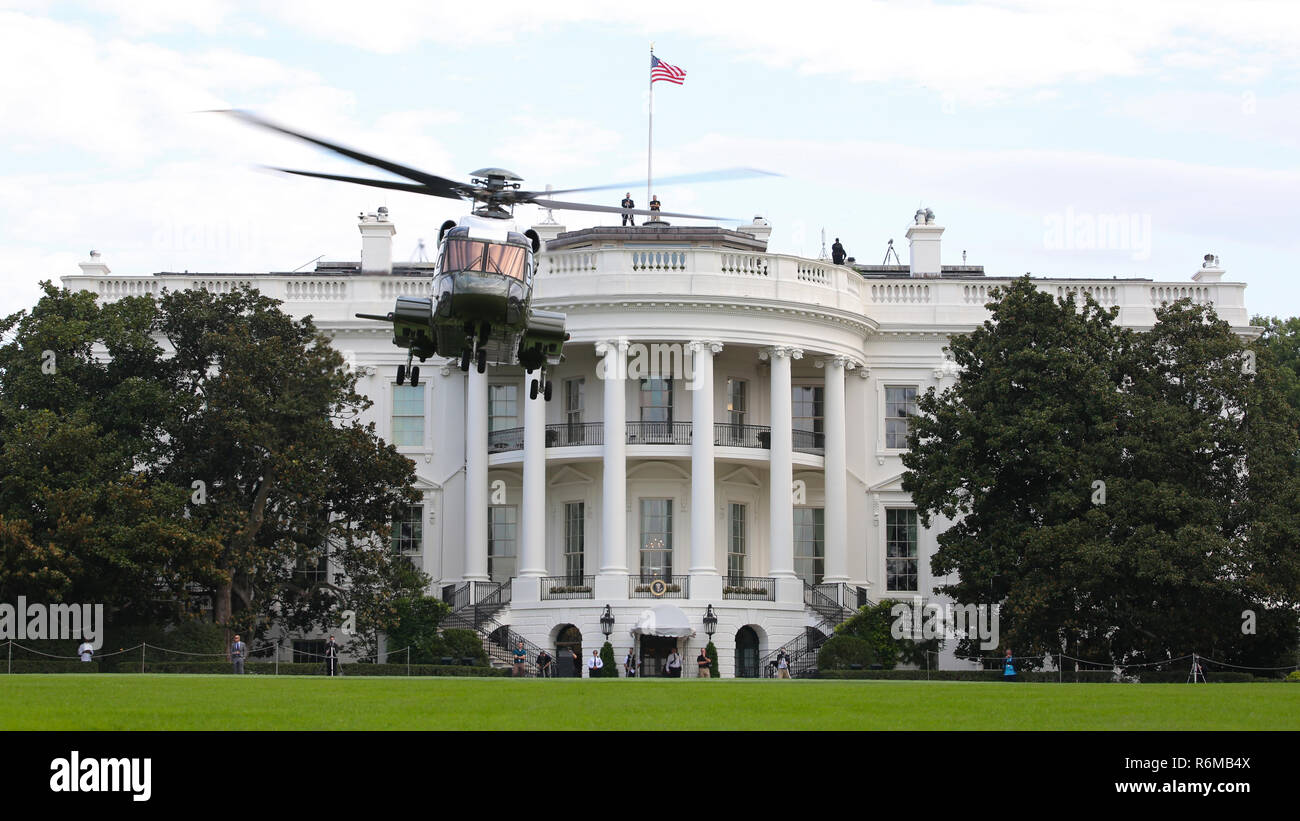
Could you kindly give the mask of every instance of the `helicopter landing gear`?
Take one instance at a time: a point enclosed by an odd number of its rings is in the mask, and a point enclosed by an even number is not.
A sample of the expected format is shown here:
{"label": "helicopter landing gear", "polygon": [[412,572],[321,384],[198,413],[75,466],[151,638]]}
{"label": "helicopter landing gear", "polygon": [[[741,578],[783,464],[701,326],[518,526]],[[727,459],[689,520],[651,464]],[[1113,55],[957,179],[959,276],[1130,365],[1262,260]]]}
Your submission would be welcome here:
{"label": "helicopter landing gear", "polygon": [[537,397],[539,392],[539,385],[537,379],[532,379],[530,386],[530,399],[534,401]]}
{"label": "helicopter landing gear", "polygon": [[551,401],[552,395],[552,388],[553,384],[549,379],[546,383],[544,393],[544,400],[547,402]]}
{"label": "helicopter landing gear", "polygon": [[406,365],[399,365],[397,370],[396,383],[400,386],[404,384],[406,376]]}
{"label": "helicopter landing gear", "polygon": [[416,388],[419,384],[419,366],[415,366],[410,369],[410,385]]}
{"label": "helicopter landing gear", "polygon": [[530,388],[530,399],[536,399],[540,393],[546,402],[550,402],[552,395],[552,382],[546,378],[546,374],[544,370],[540,373],[539,378],[531,379]]}
{"label": "helicopter landing gear", "polygon": [[470,349],[468,348],[463,349],[459,367],[462,372],[468,372],[470,363],[471,353]]}
{"label": "helicopter landing gear", "polygon": [[477,350],[476,363],[476,371],[481,374],[486,371],[487,359],[487,353],[486,348],[481,347]]}

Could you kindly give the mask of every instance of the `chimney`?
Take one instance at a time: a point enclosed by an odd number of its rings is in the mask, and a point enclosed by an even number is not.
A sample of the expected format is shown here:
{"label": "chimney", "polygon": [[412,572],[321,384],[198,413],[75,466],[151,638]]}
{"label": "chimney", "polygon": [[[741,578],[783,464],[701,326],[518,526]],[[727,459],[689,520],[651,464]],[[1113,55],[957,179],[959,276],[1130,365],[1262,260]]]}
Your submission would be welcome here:
{"label": "chimney", "polygon": [[768,221],[759,215],[755,215],[752,223],[747,225],[738,226],[737,230],[741,232],[750,234],[762,242],[766,245],[770,236],[772,229]]}
{"label": "chimney", "polygon": [[907,229],[906,236],[909,241],[909,265],[911,278],[939,278],[942,272],[941,264],[940,241],[944,228],[935,224],[935,215],[931,209],[918,209],[914,217],[914,223]]}
{"label": "chimney", "polygon": [[108,276],[111,272],[107,265],[102,262],[100,253],[95,250],[91,250],[89,254],[89,261],[78,263],[83,275],[89,276]]}
{"label": "chimney", "polygon": [[359,228],[362,238],[361,271],[366,274],[392,274],[392,238],[396,232],[395,226],[389,221],[388,208],[380,207],[375,214],[360,214],[359,219]]}
{"label": "chimney", "polygon": [[1221,281],[1225,271],[1220,265],[1219,259],[1216,255],[1207,253],[1203,258],[1203,262],[1201,266],[1192,277],[1192,280],[1197,282],[1216,283]]}

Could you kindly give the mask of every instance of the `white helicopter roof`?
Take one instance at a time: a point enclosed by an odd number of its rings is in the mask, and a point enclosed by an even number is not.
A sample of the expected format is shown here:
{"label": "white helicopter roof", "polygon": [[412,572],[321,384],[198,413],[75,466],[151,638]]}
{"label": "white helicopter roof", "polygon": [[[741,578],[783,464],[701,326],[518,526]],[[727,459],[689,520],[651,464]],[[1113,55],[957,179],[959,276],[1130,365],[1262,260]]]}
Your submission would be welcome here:
{"label": "white helicopter roof", "polygon": [[504,243],[508,241],[508,233],[518,230],[513,220],[480,217],[472,215],[467,215],[460,218],[457,226],[468,228],[470,238]]}

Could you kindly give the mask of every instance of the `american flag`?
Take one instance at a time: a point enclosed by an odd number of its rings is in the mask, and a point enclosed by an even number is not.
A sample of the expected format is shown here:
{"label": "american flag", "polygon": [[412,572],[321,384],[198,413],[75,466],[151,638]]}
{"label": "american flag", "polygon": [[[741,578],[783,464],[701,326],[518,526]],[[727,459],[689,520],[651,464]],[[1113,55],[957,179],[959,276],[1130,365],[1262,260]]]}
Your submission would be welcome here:
{"label": "american flag", "polygon": [[686,72],[679,68],[662,61],[652,54],[651,75],[651,83],[662,80],[680,85],[684,83]]}

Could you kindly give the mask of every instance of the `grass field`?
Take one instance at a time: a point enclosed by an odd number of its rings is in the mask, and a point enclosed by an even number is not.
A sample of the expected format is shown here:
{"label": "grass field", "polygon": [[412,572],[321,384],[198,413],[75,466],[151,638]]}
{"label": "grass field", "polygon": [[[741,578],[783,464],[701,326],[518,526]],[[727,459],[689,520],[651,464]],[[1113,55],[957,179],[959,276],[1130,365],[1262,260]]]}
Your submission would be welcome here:
{"label": "grass field", "polygon": [[378,677],[332,679],[311,677],[144,675],[0,675],[0,730],[224,730],[228,729],[441,730],[832,730],[909,729],[928,730],[1300,730],[1300,686],[1284,684],[1141,685],[859,681],[679,680],[539,680]]}

